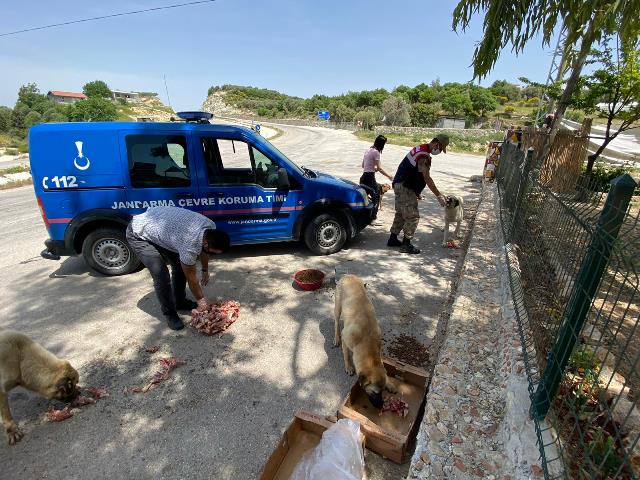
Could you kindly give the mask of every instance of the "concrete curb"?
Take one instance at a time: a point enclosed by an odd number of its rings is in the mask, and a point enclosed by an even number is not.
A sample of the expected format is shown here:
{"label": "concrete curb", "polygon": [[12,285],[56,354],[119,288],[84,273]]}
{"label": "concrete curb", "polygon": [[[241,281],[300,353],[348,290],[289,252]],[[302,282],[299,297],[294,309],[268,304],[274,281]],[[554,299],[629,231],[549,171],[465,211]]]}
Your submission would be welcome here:
{"label": "concrete curb", "polygon": [[533,423],[528,416],[529,399],[520,343],[507,274],[502,236],[497,216],[497,193],[495,184],[485,183],[477,213],[474,230],[462,270],[458,288],[447,330],[427,395],[425,413],[418,435],[416,448],[407,479],[443,478],[466,479],[472,478],[509,479],[541,478],[544,474],[538,462],[539,453]]}

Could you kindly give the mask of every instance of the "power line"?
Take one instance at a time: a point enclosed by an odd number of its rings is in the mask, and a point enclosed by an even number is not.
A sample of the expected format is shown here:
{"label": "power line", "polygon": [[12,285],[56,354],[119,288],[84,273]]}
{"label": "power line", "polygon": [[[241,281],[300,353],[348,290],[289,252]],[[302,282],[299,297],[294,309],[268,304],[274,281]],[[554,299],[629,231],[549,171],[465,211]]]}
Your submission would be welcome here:
{"label": "power line", "polygon": [[190,2],[165,6],[151,8],[127,12],[124,12],[107,15],[76,20],[42,26],[29,28],[0,34],[1,37],[51,28],[92,21],[117,17],[131,15],[146,13],[154,11],[177,8],[187,6],[191,6],[199,4],[211,3],[217,0],[200,0]]}

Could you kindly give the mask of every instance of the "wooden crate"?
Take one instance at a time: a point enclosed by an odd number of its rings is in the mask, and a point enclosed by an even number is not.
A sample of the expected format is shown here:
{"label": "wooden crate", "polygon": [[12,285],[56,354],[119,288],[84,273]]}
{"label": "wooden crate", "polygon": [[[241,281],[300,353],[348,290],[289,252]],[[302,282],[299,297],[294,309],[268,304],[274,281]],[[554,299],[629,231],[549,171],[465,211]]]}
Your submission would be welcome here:
{"label": "wooden crate", "polygon": [[[417,433],[424,410],[425,397],[429,381],[429,375],[425,370],[405,364],[394,359],[382,358],[388,376],[395,378],[395,383],[398,389],[397,395],[409,404],[409,414],[403,418],[392,412],[386,412],[380,417],[379,410],[371,405],[366,394],[357,381],[352,388],[338,411],[338,418],[348,418],[359,422],[366,439],[366,447],[384,457],[397,463],[401,463],[407,460],[408,453]],[[385,391],[384,396],[392,395]]]}
{"label": "wooden crate", "polygon": [[261,480],[285,480],[289,479],[295,467],[304,453],[318,445],[324,431],[332,425],[333,423],[318,415],[307,411],[300,411],[295,414],[294,418],[287,429],[284,433],[278,445],[265,465],[261,476]]}

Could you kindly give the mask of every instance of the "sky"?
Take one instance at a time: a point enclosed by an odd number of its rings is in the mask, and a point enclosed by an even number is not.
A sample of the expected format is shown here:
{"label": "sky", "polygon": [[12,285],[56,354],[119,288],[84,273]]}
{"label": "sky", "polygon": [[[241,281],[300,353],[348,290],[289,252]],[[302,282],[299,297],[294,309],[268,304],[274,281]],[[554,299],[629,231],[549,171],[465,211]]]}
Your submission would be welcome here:
{"label": "sky", "polygon": [[[251,85],[303,97],[319,94],[333,95],[353,91],[383,87],[389,89],[402,84],[412,86],[438,79],[442,82],[465,82],[472,79],[471,62],[475,45],[482,37],[482,18],[478,16],[465,33],[455,33],[451,26],[454,1],[419,0],[262,0],[218,0],[212,3],[102,20],[8,36],[0,36],[0,105],[14,106],[20,85],[35,82],[44,94],[49,90],[81,91],[82,85],[93,80],[105,80],[111,89],[158,92],[162,100],[178,111],[199,109],[210,86],[228,84]],[[25,0],[4,0],[0,20],[0,34],[26,28],[97,16],[180,3],[188,0],[112,0],[108,2]],[[487,86],[499,78],[515,82],[520,75],[544,83],[551,63],[551,46],[543,47],[540,39],[534,39],[518,58],[508,49],[503,52],[492,72],[479,84]],[[163,77],[168,87],[168,98]]]}

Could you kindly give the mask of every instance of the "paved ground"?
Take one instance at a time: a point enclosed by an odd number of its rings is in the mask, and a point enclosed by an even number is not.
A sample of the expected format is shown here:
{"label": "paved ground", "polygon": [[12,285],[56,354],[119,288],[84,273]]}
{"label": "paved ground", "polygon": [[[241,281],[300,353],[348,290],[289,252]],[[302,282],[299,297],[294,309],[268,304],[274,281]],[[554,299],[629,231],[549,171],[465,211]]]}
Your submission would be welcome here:
{"label": "paved ground", "polygon": [[[107,387],[111,395],[61,424],[44,422],[43,415],[51,403],[18,389],[10,396],[14,415],[27,436],[14,448],[0,442],[0,460],[5,478],[220,478],[256,478],[294,412],[302,408],[325,414],[334,413],[354,380],[343,372],[340,350],[332,347],[333,290],[330,285],[313,293],[292,289],[291,275],[300,268],[315,267],[330,273],[338,265],[366,278],[387,343],[404,333],[429,346],[435,332],[461,252],[441,248],[440,209],[432,195],[421,203],[422,219],[417,236],[423,254],[410,257],[384,247],[393,211],[393,192],[385,196],[380,226],[368,227],[346,250],[328,257],[311,256],[304,247],[294,244],[241,247],[212,260],[211,269],[215,274],[205,292],[211,297],[238,299],[242,303],[241,317],[227,333],[210,339],[188,330],[172,333],[157,318],[159,313],[147,271],[114,279],[91,273],[79,257],[53,262],[38,257],[46,234],[30,187],[0,192],[0,243],[3,247],[0,259],[0,327],[23,331],[59,355],[69,359],[80,372],[82,385]],[[361,156],[369,144],[356,140],[349,132],[307,127],[282,127],[287,133],[273,142],[296,163],[358,180]],[[481,173],[482,157],[443,153],[434,160],[433,175],[441,191],[462,194],[470,206],[479,198],[478,184],[468,182],[469,176]],[[176,370],[171,379],[146,394],[123,394],[124,389],[141,385],[157,368],[157,359],[171,355],[185,359],[186,365]],[[408,465],[397,468],[368,455],[374,478],[398,478],[406,473]],[[407,149],[388,145],[382,156],[385,166],[393,172]],[[144,345],[161,345],[161,351],[152,355],[143,352]]]}

